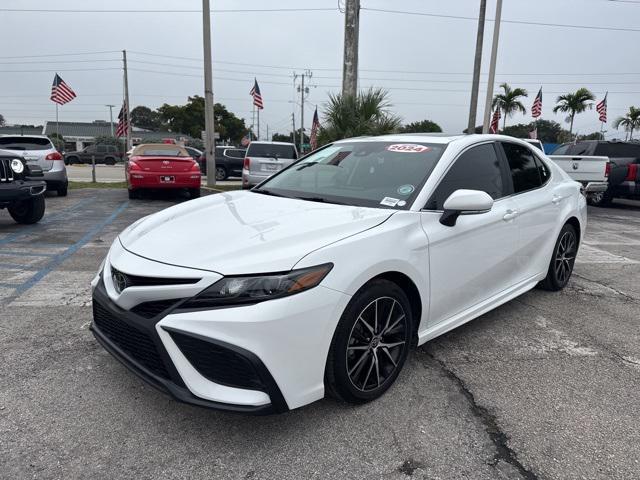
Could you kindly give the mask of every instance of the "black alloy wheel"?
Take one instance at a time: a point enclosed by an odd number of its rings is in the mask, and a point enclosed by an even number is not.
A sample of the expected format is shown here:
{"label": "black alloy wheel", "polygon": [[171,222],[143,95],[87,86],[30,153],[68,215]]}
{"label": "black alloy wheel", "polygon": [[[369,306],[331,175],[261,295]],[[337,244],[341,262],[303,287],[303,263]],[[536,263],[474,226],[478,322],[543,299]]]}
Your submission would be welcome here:
{"label": "black alloy wheel", "polygon": [[578,240],[575,228],[569,224],[565,224],[562,229],[557,240],[547,274],[541,285],[545,290],[556,291],[563,289],[567,285],[573,270],[578,249]]}
{"label": "black alloy wheel", "polygon": [[399,374],[405,362],[411,342],[412,328],[412,317],[410,305],[404,292],[395,284],[386,280],[375,280],[361,290],[353,297],[341,319],[334,335],[327,363],[325,382],[328,392],[334,396],[351,403],[363,403],[379,397],[391,386]]}
{"label": "black alloy wheel", "polygon": [[216,172],[215,177],[217,181],[222,181],[226,179],[227,177],[227,172],[225,168],[225,167],[220,166],[216,166]]}

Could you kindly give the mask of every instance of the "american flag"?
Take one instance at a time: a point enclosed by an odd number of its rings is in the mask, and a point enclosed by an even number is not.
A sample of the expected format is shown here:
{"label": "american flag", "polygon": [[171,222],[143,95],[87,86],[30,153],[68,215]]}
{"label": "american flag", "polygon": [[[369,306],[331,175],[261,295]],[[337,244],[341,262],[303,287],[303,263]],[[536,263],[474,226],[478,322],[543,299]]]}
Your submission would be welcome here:
{"label": "american flag", "polygon": [[490,130],[489,128],[490,133],[494,134],[498,133],[499,123],[501,116],[500,108],[496,107],[495,111],[494,111],[490,125]]}
{"label": "american flag", "polygon": [[539,91],[534,100],[533,104],[531,108],[531,113],[533,118],[537,118],[541,116],[542,110],[542,86]]}
{"label": "american flag", "polygon": [[532,139],[537,139],[538,134],[537,129],[537,127],[534,128],[534,129],[528,132],[529,138]]}
{"label": "american flag", "polygon": [[315,150],[317,147],[317,136],[320,125],[317,109],[316,107],[313,117],[312,125],[311,129],[310,138],[310,142],[311,150]]}
{"label": "american flag", "polygon": [[602,101],[597,104],[596,107],[597,112],[599,115],[599,121],[606,123],[607,121],[607,99],[608,91]]}
{"label": "american flag", "polygon": [[264,109],[263,101],[259,87],[257,81],[257,79],[254,79],[254,85],[250,92],[250,94],[253,98],[253,105],[257,107],[259,110]]}
{"label": "american flag", "polygon": [[251,142],[251,135],[249,131],[245,136],[242,137],[241,141],[241,145],[245,147],[249,145]]}
{"label": "american flag", "polygon": [[126,137],[129,129],[128,113],[126,107],[126,103],[123,103],[123,106],[122,106],[118,116],[118,122],[116,130],[116,137]]}
{"label": "american flag", "polygon": [[56,72],[53,82],[51,90],[51,95],[50,99],[54,102],[60,105],[63,105],[73,100],[76,96],[75,92],[64,82],[60,76]]}

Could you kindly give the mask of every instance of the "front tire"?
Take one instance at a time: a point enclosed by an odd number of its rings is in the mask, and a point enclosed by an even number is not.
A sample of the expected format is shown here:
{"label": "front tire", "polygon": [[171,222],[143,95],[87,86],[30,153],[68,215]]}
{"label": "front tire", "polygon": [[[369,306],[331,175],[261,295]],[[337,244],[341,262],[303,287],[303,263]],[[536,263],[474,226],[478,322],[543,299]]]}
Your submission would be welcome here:
{"label": "front tire", "polygon": [[219,168],[217,165],[216,169],[215,176],[216,181],[221,181],[226,180],[228,176],[226,168],[221,166]]}
{"label": "front tire", "polygon": [[8,210],[15,222],[22,224],[33,224],[38,222],[44,216],[45,208],[45,203],[44,194],[40,194],[27,200],[20,201],[13,204],[8,207]]}
{"label": "front tire", "polygon": [[193,188],[189,189],[189,194],[191,199],[199,198],[201,195],[201,189],[199,188]]}
{"label": "front tire", "polygon": [[329,352],[325,373],[325,386],[329,394],[349,403],[364,403],[378,398],[394,383],[406,360],[411,341],[413,320],[410,304],[404,292],[395,283],[381,279],[372,281],[357,292],[347,306],[336,328]]}
{"label": "front tire", "polygon": [[555,245],[546,278],[539,285],[544,289],[550,291],[558,291],[563,289],[567,284],[572,273],[578,248],[578,240],[575,228],[569,224],[565,224],[561,230]]}
{"label": "front tire", "polygon": [[63,186],[57,189],[57,196],[62,197],[66,197],[68,194],[68,183],[65,183]]}

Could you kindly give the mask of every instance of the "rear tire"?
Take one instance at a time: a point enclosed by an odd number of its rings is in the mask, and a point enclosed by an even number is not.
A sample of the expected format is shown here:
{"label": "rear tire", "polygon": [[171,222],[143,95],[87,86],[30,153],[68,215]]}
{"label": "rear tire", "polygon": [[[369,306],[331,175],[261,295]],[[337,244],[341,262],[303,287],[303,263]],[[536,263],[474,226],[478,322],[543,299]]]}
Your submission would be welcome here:
{"label": "rear tire", "polygon": [[67,158],[66,162],[68,165],[72,165],[76,163],[78,163],[78,157],[72,156],[71,156]]}
{"label": "rear tire", "polygon": [[412,336],[413,319],[410,304],[403,290],[394,283],[381,279],[372,281],[359,290],[350,301],[341,317],[331,343],[325,371],[325,388],[329,394],[341,400],[351,403],[364,403],[378,398],[394,383],[406,360]]}
{"label": "rear tire", "polygon": [[226,180],[228,176],[226,168],[221,166],[216,166],[216,173],[215,177],[216,181],[221,181]]}
{"label": "rear tire", "polygon": [[574,227],[567,223],[562,228],[555,244],[552,257],[549,266],[546,278],[539,284],[542,289],[550,291],[558,291],[563,289],[567,284],[571,276],[574,265],[578,247],[578,239],[576,231]]}
{"label": "rear tire", "polygon": [[57,195],[60,197],[66,197],[68,193],[68,183],[67,183],[62,187],[57,189]]}
{"label": "rear tire", "polygon": [[27,200],[20,201],[13,204],[8,207],[8,210],[13,219],[18,223],[23,224],[32,224],[36,223],[44,216],[45,208],[45,203],[44,194],[40,194]]}
{"label": "rear tire", "polygon": [[201,189],[199,188],[193,188],[189,189],[189,194],[191,199],[199,198],[201,195]]}
{"label": "rear tire", "polygon": [[116,161],[115,158],[111,157],[107,157],[104,159],[104,163],[107,165],[115,165]]}

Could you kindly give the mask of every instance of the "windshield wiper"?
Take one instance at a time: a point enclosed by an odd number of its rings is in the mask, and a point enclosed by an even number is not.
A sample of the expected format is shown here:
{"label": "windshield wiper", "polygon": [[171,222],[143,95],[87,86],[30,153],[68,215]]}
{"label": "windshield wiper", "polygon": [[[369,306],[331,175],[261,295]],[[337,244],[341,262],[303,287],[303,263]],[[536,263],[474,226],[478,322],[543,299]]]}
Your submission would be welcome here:
{"label": "windshield wiper", "polygon": [[321,203],[328,203],[340,205],[346,205],[348,204],[344,203],[336,201],[331,201],[326,199],[322,197],[306,197],[296,196],[297,199],[309,201]]}
{"label": "windshield wiper", "polygon": [[261,194],[273,196],[287,198],[292,198],[288,196],[283,194],[277,193],[271,190],[265,189],[255,189],[255,188],[249,191]]}

